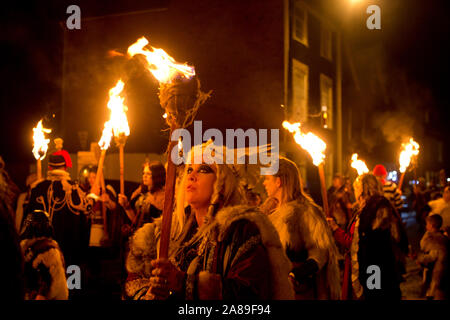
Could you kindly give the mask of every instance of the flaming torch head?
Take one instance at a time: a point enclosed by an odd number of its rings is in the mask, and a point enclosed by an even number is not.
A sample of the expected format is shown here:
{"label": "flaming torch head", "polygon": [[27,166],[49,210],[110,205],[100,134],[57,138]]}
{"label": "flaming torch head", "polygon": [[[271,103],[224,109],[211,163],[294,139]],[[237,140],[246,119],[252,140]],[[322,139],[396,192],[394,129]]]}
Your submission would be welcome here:
{"label": "flaming torch head", "polygon": [[35,128],[33,128],[33,139],[34,143],[32,152],[36,160],[42,160],[46,157],[45,156],[48,149],[48,144],[51,140],[45,138],[45,133],[51,133],[51,129],[49,129],[43,128],[42,121],[43,120],[40,120]]}
{"label": "flaming torch head", "polygon": [[416,142],[411,138],[410,137],[409,143],[405,144],[406,143],[402,144],[402,148],[403,150],[401,151],[399,160],[400,164],[400,173],[404,173],[410,164],[412,156],[417,156],[419,153],[419,144]]}
{"label": "flaming torch head", "polygon": [[186,64],[179,64],[169,55],[162,49],[159,49],[151,47],[151,50],[143,48],[150,44],[145,37],[142,37],[128,48],[128,54],[132,57],[137,54],[142,54],[146,59],[148,69],[160,83],[170,83],[177,78],[180,77],[187,79],[191,79],[195,75],[195,71],[194,67],[189,66]]}
{"label": "flaming torch head", "polygon": [[179,64],[163,50],[151,47],[151,50],[143,48],[150,42],[143,36],[128,48],[128,53],[131,57],[137,54],[144,55],[146,60],[147,68],[160,83],[160,91],[159,96],[161,105],[167,114],[166,121],[170,126],[181,127],[187,127],[193,120],[201,104],[209,97],[209,93],[207,94],[201,92],[199,79],[195,78],[195,68],[185,64]]}
{"label": "flaming torch head", "polygon": [[358,154],[357,153],[353,153],[351,160],[352,159],[351,167],[352,167],[357,170],[359,176],[365,173],[368,173],[369,171],[365,163],[361,160],[357,159],[358,158]]}
{"label": "flaming torch head", "polygon": [[108,107],[111,112],[109,123],[118,144],[125,143],[125,138],[130,135],[130,131],[126,114],[127,107],[124,103],[124,99],[121,95],[125,86],[123,82],[120,78],[115,87],[111,88],[109,92],[110,100],[109,98]]}
{"label": "flaming torch head", "polygon": [[310,132],[306,134],[302,133],[300,127],[300,123],[296,123],[292,124],[287,121],[283,121],[283,127],[293,134],[295,140],[297,144],[298,144],[310,154],[313,160],[314,165],[318,166],[324,161],[325,157],[326,143],[314,134]]}

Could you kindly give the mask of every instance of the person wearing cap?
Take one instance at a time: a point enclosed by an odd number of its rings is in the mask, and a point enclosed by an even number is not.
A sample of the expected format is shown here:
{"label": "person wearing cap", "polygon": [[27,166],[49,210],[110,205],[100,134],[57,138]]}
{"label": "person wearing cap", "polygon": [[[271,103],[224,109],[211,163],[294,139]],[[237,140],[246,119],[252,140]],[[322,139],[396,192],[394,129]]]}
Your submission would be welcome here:
{"label": "person wearing cap", "polygon": [[386,180],[387,172],[384,166],[379,164],[373,168],[373,173],[381,183],[383,187],[383,194],[393,205],[397,211],[401,210],[403,205],[403,201],[401,198],[401,192],[398,188],[396,184],[391,181]]}
{"label": "person wearing cap", "polygon": [[37,183],[31,191],[30,200],[26,213],[27,214],[36,210],[41,210],[47,212],[49,216],[49,220],[54,230],[54,238],[58,243],[64,255],[64,258],[68,266],[73,265],[81,265],[84,259],[88,245],[89,238],[89,234],[87,214],[89,210],[85,194],[78,185],[71,180],[70,175],[66,170],[72,166],[71,158],[66,150],[59,150],[49,155],[49,160],[47,178]]}

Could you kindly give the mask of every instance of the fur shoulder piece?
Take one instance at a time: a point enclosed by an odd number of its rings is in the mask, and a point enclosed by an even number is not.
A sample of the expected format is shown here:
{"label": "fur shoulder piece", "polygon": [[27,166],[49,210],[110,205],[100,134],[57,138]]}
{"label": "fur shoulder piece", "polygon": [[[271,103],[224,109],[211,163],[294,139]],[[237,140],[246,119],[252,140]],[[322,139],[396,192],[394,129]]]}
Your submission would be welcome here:
{"label": "fur shoulder piece", "polygon": [[339,253],[332,234],[322,210],[310,200],[305,198],[292,201],[280,206],[276,211],[272,213],[269,217],[279,234],[284,250],[288,247],[294,251],[300,251],[306,248],[316,248],[322,251],[326,252],[326,260],[316,262],[326,267],[326,273],[329,292],[331,299],[339,299],[340,293],[340,280],[338,264]]}
{"label": "fur shoulder piece", "polygon": [[273,299],[278,300],[287,300],[294,299],[294,291],[291,283],[288,278],[289,273],[292,268],[291,262],[289,261],[281,244],[277,231],[268,218],[268,217],[255,208],[243,205],[227,207],[220,210],[216,216],[213,225],[218,226],[219,232],[219,241],[223,240],[223,238],[228,232],[231,225],[240,220],[247,220],[255,224],[259,230],[261,237],[262,244],[266,248],[271,265],[272,280],[273,286]]}
{"label": "fur shoulder piece", "polygon": [[446,236],[439,232],[433,232],[427,231],[423,237],[420,242],[420,246],[423,251],[428,252],[434,250],[442,251],[442,252],[446,253],[446,250],[448,243]]}
{"label": "fur shoulder piece", "polygon": [[51,300],[68,300],[68,290],[65,273],[64,258],[62,253],[60,250],[58,245],[55,241],[48,238],[40,237],[42,238],[26,239],[21,242],[21,246],[25,259],[25,263],[30,263],[33,269],[38,270],[40,265],[43,264],[48,270],[51,277],[51,281],[48,292],[46,292],[46,299]]}
{"label": "fur shoulder piece", "polygon": [[306,199],[292,201],[281,206],[273,213],[269,217],[280,235],[280,239],[285,249],[288,245],[293,250],[299,249],[305,242],[309,243],[313,242],[319,249],[329,249],[334,247],[334,240],[331,233],[325,218],[320,208]]}
{"label": "fur shoulder piece", "polygon": [[152,223],[147,223],[137,230],[130,240],[130,250],[127,259],[126,264],[127,272],[139,274],[149,278],[151,270],[150,262],[157,258],[157,252],[160,233],[160,219]]}

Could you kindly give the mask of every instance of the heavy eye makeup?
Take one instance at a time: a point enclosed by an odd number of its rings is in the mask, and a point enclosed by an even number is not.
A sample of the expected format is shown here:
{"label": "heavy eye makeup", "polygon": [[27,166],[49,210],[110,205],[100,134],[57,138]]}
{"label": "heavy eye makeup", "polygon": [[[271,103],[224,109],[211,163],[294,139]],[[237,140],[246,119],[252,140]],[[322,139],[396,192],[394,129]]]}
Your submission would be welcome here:
{"label": "heavy eye makeup", "polygon": [[[197,170],[198,173],[202,173],[207,174],[214,173],[214,171],[210,166],[206,165],[201,165]],[[194,171],[193,167],[188,167],[187,172],[187,174],[190,174]]]}

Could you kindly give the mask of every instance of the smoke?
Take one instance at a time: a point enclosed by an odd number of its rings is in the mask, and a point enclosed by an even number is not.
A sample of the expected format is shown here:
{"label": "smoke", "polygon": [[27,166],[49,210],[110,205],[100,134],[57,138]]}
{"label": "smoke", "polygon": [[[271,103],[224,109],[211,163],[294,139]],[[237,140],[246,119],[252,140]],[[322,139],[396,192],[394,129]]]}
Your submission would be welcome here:
{"label": "smoke", "polygon": [[399,141],[406,141],[410,137],[414,136],[415,132],[418,127],[417,121],[411,116],[409,112],[401,111],[389,111],[383,113],[375,118],[374,125],[380,129],[384,137],[387,142],[391,143]]}

